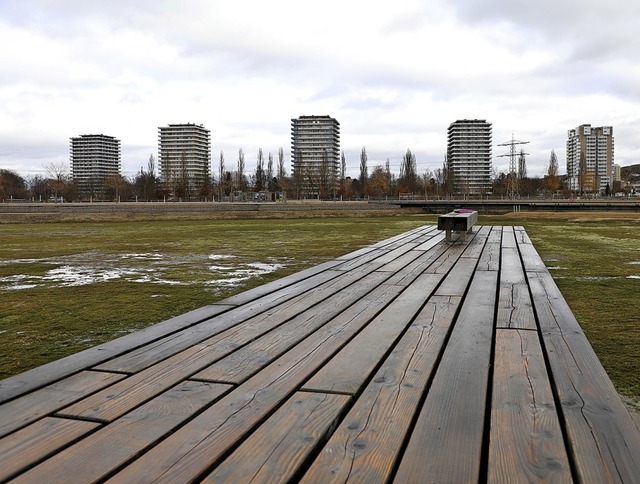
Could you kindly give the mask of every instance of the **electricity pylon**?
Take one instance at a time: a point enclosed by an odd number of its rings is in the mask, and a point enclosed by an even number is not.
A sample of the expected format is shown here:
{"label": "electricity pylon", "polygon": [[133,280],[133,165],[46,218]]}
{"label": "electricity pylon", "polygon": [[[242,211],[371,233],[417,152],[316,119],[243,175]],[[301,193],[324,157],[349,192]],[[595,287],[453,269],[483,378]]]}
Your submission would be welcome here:
{"label": "electricity pylon", "polygon": [[[520,153],[516,153],[516,146],[529,143],[528,141],[519,141],[514,139],[513,132],[512,134],[512,138],[510,142],[500,144],[497,146],[509,146],[510,150],[508,154],[499,155],[499,157],[509,157],[510,159],[508,179],[508,185],[507,194],[509,199],[514,199],[519,195],[518,180],[518,170],[517,157]],[[528,153],[520,152],[524,155],[528,155]]]}

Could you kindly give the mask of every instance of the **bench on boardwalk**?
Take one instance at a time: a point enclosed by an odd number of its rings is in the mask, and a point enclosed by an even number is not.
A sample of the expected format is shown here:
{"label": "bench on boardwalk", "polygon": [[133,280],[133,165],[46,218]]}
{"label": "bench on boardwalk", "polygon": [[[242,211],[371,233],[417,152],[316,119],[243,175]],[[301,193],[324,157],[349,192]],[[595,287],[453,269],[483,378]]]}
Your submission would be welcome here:
{"label": "bench on boardwalk", "polygon": [[0,382],[0,481],[33,482],[168,482],[205,481],[400,482],[636,482],[640,473],[640,433],[523,228],[480,226],[462,243],[448,245],[435,226],[425,226],[110,342]]}
{"label": "bench on boardwalk", "polygon": [[466,240],[466,234],[471,232],[473,226],[477,221],[478,216],[477,211],[467,210],[462,209],[438,216],[438,230],[444,230],[446,233],[446,242],[452,242],[451,232],[454,231],[458,233],[458,238],[463,241]]}

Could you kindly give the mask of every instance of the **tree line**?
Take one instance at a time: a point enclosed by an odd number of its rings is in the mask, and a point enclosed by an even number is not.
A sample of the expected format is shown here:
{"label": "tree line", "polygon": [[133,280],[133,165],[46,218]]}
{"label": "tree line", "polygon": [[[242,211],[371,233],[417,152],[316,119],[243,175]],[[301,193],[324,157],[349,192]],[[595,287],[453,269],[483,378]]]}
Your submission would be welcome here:
{"label": "tree line", "polygon": [[[313,169],[298,166],[290,176],[286,171],[283,148],[279,148],[275,156],[270,152],[265,156],[261,147],[258,152],[254,171],[247,172],[245,154],[242,148],[238,149],[237,159],[228,162],[222,150],[210,173],[197,185],[189,184],[186,179],[178,178],[168,182],[157,175],[155,157],[150,155],[147,164],[131,177],[114,175],[101,180],[94,190],[102,196],[93,198],[114,201],[134,200],[139,201],[167,200],[204,201],[211,200],[224,201],[270,200],[312,198],[330,199],[341,198],[393,198],[405,195],[422,198],[464,195],[464,186],[454,175],[445,156],[441,168],[419,170],[415,154],[409,148],[402,156],[398,174],[391,171],[389,158],[384,164],[377,164],[370,168],[366,147],[361,148],[359,163],[359,177],[346,176],[347,162],[343,151],[338,166],[332,166],[329,162]],[[13,171],[0,168],[0,200],[63,201],[74,201],[86,198],[68,172],[65,163],[49,163],[45,167],[46,175],[36,175],[25,178]],[[524,155],[518,159],[518,173],[492,172],[491,186],[485,194],[505,198],[516,181],[518,195],[522,197],[562,194],[567,197],[572,195],[559,172],[559,163],[552,149],[544,177],[527,177]]]}

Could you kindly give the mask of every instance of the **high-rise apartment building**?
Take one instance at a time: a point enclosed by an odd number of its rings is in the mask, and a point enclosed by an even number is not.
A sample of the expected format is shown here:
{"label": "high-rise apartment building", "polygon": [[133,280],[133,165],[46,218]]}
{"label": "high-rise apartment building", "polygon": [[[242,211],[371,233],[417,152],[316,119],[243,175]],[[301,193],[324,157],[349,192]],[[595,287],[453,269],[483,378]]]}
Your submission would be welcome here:
{"label": "high-rise apartment building", "polygon": [[197,191],[206,184],[210,171],[210,131],[201,125],[188,123],[186,124],[171,124],[167,126],[158,128],[159,145],[158,149],[159,171],[161,181],[174,197],[188,197],[195,195]]}
{"label": "high-rise apartment building", "polygon": [[448,129],[447,162],[449,173],[453,180],[453,188],[456,193],[465,194],[487,194],[492,192],[491,172],[492,142],[492,124],[484,120],[476,120],[458,120],[450,124]]}
{"label": "high-rise apartment building", "polygon": [[573,129],[569,129],[566,147],[567,175],[571,190],[582,192],[605,192],[607,188],[612,189],[613,181],[614,147],[613,129],[611,126],[593,127],[589,124],[585,124]]}
{"label": "high-rise apartment building", "polygon": [[318,196],[325,197],[331,195],[339,185],[340,149],[340,125],[337,120],[327,115],[315,116],[302,116],[291,120],[292,154],[292,177],[302,189],[305,196]]}
{"label": "high-rise apartment building", "polygon": [[120,174],[121,162],[120,140],[113,137],[101,134],[90,134],[70,138],[70,157],[72,178],[77,187],[80,198],[105,198],[105,180],[111,176]]}

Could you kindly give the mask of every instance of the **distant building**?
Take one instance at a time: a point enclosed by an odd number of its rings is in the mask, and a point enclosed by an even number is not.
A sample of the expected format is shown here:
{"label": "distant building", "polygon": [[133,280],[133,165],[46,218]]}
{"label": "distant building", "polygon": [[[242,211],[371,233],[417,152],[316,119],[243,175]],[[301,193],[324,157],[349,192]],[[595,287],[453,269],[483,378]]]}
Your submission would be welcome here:
{"label": "distant building", "polygon": [[448,129],[447,162],[449,174],[453,179],[453,188],[456,193],[465,194],[487,194],[492,192],[491,170],[492,166],[492,124],[484,120],[473,120],[458,120],[450,124]]}
{"label": "distant building", "polygon": [[612,179],[613,183],[622,181],[621,169],[620,165],[614,163],[612,166]]}
{"label": "distant building", "polygon": [[611,126],[593,127],[589,124],[585,124],[573,129],[569,130],[566,148],[567,173],[571,190],[583,192],[605,192],[608,186],[612,190],[613,180],[614,146],[613,128]]}
{"label": "distant building", "polygon": [[90,134],[70,138],[70,156],[72,177],[81,198],[105,198],[105,182],[109,177],[120,174],[121,162],[121,151],[120,140],[111,136]]}
{"label": "distant building", "polygon": [[340,125],[337,120],[327,115],[321,116],[302,116],[291,120],[292,154],[292,177],[304,196],[319,196],[324,197],[331,196],[339,185],[340,155]]}
{"label": "distant building", "polygon": [[183,198],[188,198],[195,195],[207,183],[210,172],[210,131],[202,126],[203,125],[189,124],[171,124],[167,126],[158,128],[159,144],[158,149],[159,173],[161,181],[172,196]]}

